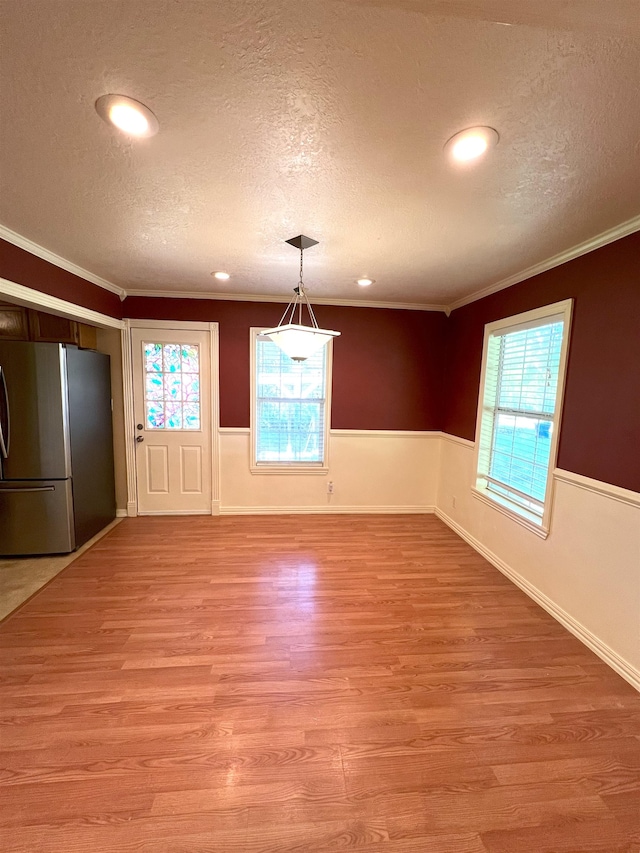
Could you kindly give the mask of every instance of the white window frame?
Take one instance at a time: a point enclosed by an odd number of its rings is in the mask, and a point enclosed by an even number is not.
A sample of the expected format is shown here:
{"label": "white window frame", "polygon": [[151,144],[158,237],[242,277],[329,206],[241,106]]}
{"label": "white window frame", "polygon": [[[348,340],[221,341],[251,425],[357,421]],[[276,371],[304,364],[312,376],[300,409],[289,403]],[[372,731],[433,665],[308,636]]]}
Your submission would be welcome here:
{"label": "white window frame", "polygon": [[[516,521],[542,538],[547,538],[550,529],[553,495],[553,473],[555,469],[564,396],[568,346],[570,338],[573,299],[569,299],[486,324],[485,329],[476,428],[473,496]],[[543,325],[554,320],[563,320],[563,336],[560,355],[555,412],[551,418],[553,425],[547,480],[542,517],[509,501],[487,488],[488,484],[486,477],[491,450],[492,434],[486,427],[483,432],[483,416],[495,409],[486,386],[488,370],[489,343],[493,337]]]}
{"label": "white window frame", "polygon": [[326,352],[325,387],[324,452],[324,459],[322,463],[278,462],[258,462],[256,456],[257,434],[256,428],[257,418],[256,344],[259,336],[263,333],[265,327],[251,327],[250,332],[250,392],[251,396],[250,419],[250,471],[254,474],[314,474],[327,475],[329,471],[329,443],[331,412],[332,368],[333,342],[329,341],[325,346]]}

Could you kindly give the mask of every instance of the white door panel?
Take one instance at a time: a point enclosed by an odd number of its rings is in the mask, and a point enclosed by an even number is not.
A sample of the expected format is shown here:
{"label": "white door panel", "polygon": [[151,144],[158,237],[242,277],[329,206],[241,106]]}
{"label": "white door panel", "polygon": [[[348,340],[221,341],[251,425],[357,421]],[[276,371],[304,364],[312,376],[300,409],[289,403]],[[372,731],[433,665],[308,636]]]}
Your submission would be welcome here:
{"label": "white door panel", "polygon": [[132,333],[132,359],[134,383],[134,406],[136,430],[136,471],[139,514],[210,513],[212,505],[211,462],[211,413],[210,336],[207,331],[133,328]]}
{"label": "white door panel", "polygon": [[169,494],[168,445],[151,445],[150,443],[139,448],[138,455],[146,454],[146,459],[143,464],[146,466],[147,480],[147,490],[149,494]]}
{"label": "white door panel", "polygon": [[181,489],[183,494],[200,494],[202,491],[202,451],[200,447],[188,446],[183,446],[180,448],[181,454],[180,460],[181,468]]}

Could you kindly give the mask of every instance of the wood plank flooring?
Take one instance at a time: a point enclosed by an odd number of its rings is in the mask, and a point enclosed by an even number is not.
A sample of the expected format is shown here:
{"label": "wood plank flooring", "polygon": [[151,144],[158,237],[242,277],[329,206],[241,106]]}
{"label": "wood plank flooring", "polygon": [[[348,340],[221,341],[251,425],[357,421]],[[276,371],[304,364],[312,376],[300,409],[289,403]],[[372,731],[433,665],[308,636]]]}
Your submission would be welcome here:
{"label": "wood plank flooring", "polygon": [[33,557],[18,557],[0,558],[0,620],[2,620],[32,595],[40,589],[82,553],[87,550],[123,519],[117,518],[88,542],[81,546],[75,554],[54,555]]}
{"label": "wood plank flooring", "polygon": [[0,719],[1,850],[10,853],[273,853],[350,850],[366,853],[624,853],[640,852],[640,695],[433,516],[282,516],[274,517],[127,518],[0,626],[3,665]]}

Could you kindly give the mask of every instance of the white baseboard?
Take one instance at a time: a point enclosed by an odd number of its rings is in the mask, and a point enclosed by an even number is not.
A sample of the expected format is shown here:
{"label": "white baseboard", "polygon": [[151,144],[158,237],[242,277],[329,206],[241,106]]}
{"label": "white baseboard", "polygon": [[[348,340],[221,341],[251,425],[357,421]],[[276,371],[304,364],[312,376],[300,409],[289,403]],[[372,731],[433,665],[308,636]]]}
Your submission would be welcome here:
{"label": "white baseboard", "polygon": [[[212,510],[211,515],[268,515],[291,514],[432,514],[436,511],[434,506],[422,505],[395,506],[280,506],[273,507],[255,506],[222,506],[219,501],[212,501]],[[175,511],[137,512],[135,508],[135,504],[131,504],[127,510],[121,509],[116,510],[116,517],[156,516],[208,515],[207,511],[199,511],[179,512]]]}
{"label": "white baseboard", "polygon": [[497,556],[436,506],[435,514],[465,541],[560,623],[636,689],[640,692],[640,671],[618,654],[599,638]]}
{"label": "white baseboard", "polygon": [[397,506],[284,506],[274,507],[220,506],[220,515],[269,515],[292,514],[433,514],[436,507],[423,505]]}
{"label": "white baseboard", "polygon": [[204,510],[182,511],[172,511],[140,511],[136,514],[139,516],[166,516],[164,517],[172,516],[176,517],[181,516],[207,516],[211,515],[211,512]]}
{"label": "white baseboard", "polygon": [[126,513],[127,517],[135,517],[138,515],[137,508],[137,504],[134,500],[133,502],[128,502],[127,509]]}

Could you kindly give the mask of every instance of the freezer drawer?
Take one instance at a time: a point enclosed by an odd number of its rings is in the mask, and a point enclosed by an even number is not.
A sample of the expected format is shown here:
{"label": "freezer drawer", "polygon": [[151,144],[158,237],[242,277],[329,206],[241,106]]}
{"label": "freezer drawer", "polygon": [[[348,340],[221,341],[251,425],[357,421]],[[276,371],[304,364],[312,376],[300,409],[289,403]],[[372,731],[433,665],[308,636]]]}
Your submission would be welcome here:
{"label": "freezer drawer", "polygon": [[0,555],[6,556],[69,553],[75,549],[71,479],[54,481],[0,481]]}

